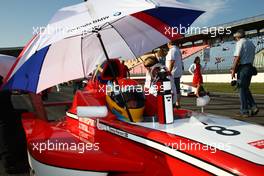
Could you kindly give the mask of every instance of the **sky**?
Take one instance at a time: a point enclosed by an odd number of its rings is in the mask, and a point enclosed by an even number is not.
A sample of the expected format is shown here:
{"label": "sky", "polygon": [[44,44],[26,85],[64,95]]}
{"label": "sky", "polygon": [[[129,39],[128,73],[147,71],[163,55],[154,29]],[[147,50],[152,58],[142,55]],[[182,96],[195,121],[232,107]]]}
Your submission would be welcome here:
{"label": "sky", "polygon": [[[0,0],[1,4],[0,9],[0,48],[9,47],[13,47],[24,46],[31,38],[36,27],[46,26],[53,15],[59,9],[63,7],[83,2],[83,0]],[[212,26],[237,20],[257,15],[264,14],[264,9],[263,0],[178,0],[178,1],[193,5],[203,10],[207,11],[194,22],[193,26],[197,27]]]}

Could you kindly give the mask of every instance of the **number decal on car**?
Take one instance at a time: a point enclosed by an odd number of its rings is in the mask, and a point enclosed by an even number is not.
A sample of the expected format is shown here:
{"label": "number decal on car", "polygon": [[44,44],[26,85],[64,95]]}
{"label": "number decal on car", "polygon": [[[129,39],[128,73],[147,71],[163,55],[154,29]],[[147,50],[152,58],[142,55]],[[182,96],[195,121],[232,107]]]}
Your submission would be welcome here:
{"label": "number decal on car", "polygon": [[226,127],[216,126],[208,126],[206,127],[205,128],[205,129],[210,131],[214,131],[218,134],[228,136],[232,136],[239,135],[240,133],[240,132],[235,130],[224,128]]}

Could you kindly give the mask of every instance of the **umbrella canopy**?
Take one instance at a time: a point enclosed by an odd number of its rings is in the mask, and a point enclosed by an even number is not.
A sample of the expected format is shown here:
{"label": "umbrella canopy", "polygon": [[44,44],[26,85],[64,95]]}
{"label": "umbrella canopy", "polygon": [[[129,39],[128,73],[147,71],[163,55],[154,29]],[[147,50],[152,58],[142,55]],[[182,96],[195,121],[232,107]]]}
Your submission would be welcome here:
{"label": "umbrella canopy", "polygon": [[111,58],[132,59],[142,55],[172,40],[182,37],[177,31],[171,29],[188,28],[196,18],[204,12],[173,0],[107,0],[91,0],[73,6],[63,8],[58,11],[51,20],[46,29],[37,35],[24,50],[15,67],[9,75],[5,88],[14,89],[20,89],[38,93],[47,88],[55,85],[59,83],[85,77],[95,69],[95,66],[105,60],[107,55]]}
{"label": "umbrella canopy", "polygon": [[5,77],[6,77],[7,74],[11,68],[14,63],[15,63],[16,57],[11,56],[7,55],[0,54],[0,76]]}

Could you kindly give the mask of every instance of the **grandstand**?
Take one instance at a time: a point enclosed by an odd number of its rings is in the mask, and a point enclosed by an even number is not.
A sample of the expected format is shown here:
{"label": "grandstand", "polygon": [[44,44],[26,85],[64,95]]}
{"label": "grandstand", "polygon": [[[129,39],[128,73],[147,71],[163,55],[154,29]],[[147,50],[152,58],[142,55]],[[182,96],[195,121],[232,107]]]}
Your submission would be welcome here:
{"label": "grandstand", "polygon": [[[235,49],[235,41],[225,41],[227,42],[222,42],[216,43],[210,47],[210,60],[207,65],[207,70],[206,68],[207,73],[216,72],[224,72],[228,71],[231,67],[233,62],[233,53]],[[254,64],[259,70],[263,70],[264,68],[264,50],[263,52],[264,44],[264,36],[262,33],[262,35],[251,38],[249,39],[253,42],[256,47],[256,55]],[[187,71],[189,67],[193,62],[193,61],[196,56],[201,56],[199,57],[204,58],[203,52],[201,51],[200,51],[184,59],[185,72],[186,71]],[[200,64],[204,65],[204,61]]]}

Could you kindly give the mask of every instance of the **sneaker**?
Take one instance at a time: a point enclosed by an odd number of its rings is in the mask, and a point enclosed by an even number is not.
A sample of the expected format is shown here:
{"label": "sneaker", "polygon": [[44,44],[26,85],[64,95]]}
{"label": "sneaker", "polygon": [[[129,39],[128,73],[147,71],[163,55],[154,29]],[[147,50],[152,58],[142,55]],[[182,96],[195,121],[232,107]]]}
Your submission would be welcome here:
{"label": "sneaker", "polygon": [[248,118],[250,116],[247,114],[236,113],[235,116],[239,118]]}
{"label": "sneaker", "polygon": [[254,116],[258,114],[259,110],[258,108],[254,108],[252,109],[251,110],[251,115]]}

